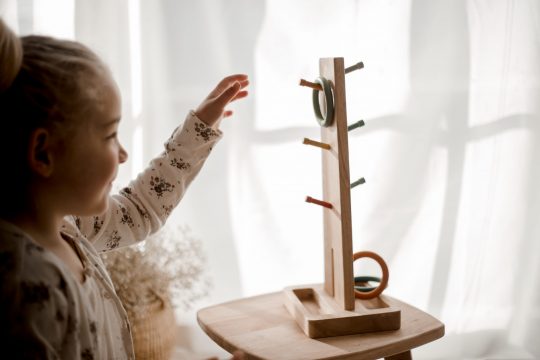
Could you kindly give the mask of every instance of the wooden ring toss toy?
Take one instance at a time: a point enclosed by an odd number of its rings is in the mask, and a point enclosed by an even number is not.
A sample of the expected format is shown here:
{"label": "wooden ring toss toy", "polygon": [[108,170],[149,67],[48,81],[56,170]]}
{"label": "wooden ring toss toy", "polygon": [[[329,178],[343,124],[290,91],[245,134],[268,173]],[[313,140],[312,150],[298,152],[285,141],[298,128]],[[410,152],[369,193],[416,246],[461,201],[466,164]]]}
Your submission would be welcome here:
{"label": "wooden ring toss toy", "polygon": [[330,81],[323,77],[319,77],[314,81],[322,87],[326,108],[324,116],[321,111],[320,103],[319,99],[320,91],[313,88],[312,98],[314,112],[317,120],[321,126],[326,127],[331,126],[334,116],[334,101],[332,87]]}
{"label": "wooden ring toss toy", "polygon": [[[349,171],[349,155],[348,142],[349,132],[365,125],[363,119],[350,124],[347,120],[345,74],[363,67],[362,62],[345,69],[343,58],[326,58],[319,60],[319,75],[313,82],[301,79],[299,85],[307,87],[312,91],[312,106],[320,132],[320,137],[317,141],[304,138],[303,144],[320,148],[322,168],[322,196],[320,200],[308,196],[305,201],[323,207],[322,211],[324,251],[324,283],[318,284],[291,286],[284,289],[285,304],[291,315],[307,336],[315,338],[394,330],[400,329],[401,323],[401,310],[395,306],[392,299],[380,295],[387,285],[388,279],[388,268],[380,256],[369,252],[354,253],[352,243],[351,189],[366,182],[363,177],[351,183]],[[358,277],[355,283],[353,262],[361,257],[369,257],[377,261],[383,270],[383,275],[381,279],[373,277]]]}
{"label": "wooden ring toss toy", "polygon": [[[322,168],[322,201],[307,196],[306,201],[323,207],[324,283],[288,286],[283,290],[282,299],[276,293],[241,299],[198,311],[197,319],[200,326],[213,340],[227,351],[244,350],[248,358],[267,359],[287,358],[294,359],[367,359],[384,358],[389,360],[412,359],[411,349],[444,336],[444,325],[429,315],[389,296],[380,295],[388,284],[388,268],[380,256],[368,251],[354,253],[352,243],[351,189],[365,182],[364,177],[350,183],[348,137],[350,131],[364,125],[362,119],[350,125],[347,121],[345,84],[345,73],[364,67],[361,62],[345,69],[343,58],[324,58],[319,60],[319,71],[320,81],[314,83],[301,79],[299,85],[315,89],[314,102],[315,113],[326,112],[324,101],[328,100],[328,109],[334,116],[319,114],[320,142],[304,138],[304,144],[320,148]],[[353,262],[363,257],[368,257],[377,261],[382,269],[382,278],[367,276],[355,277]],[[300,330],[311,339],[337,337],[326,341],[313,341],[304,337]],[[283,304],[288,309],[289,317],[281,315]],[[290,325],[295,321],[299,328]]]}
{"label": "wooden ring toss toy", "polygon": [[374,298],[379,296],[387,286],[389,277],[389,271],[387,265],[380,255],[370,251],[361,251],[353,254],[353,262],[361,258],[370,258],[374,260],[378,263],[381,268],[382,272],[382,278],[378,286],[374,289],[368,292],[364,292],[354,289],[355,297],[359,299],[365,300]]}

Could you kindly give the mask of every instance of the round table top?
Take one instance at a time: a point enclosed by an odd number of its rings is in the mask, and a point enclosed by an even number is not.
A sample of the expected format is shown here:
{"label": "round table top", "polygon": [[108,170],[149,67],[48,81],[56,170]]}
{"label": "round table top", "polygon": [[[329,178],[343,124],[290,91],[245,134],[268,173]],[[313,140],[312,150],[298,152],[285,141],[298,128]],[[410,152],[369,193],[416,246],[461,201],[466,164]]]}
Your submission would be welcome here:
{"label": "round table top", "polygon": [[375,359],[387,357],[404,352],[435,340],[444,335],[444,324],[430,315],[408,304],[387,296],[382,296],[397,305],[401,311],[401,325],[400,330],[376,332],[353,335],[313,339],[306,336],[284,305],[284,297],[281,291],[237,300],[201,309],[197,315],[198,322],[203,330],[220,346],[231,353],[236,350],[242,350],[248,359]]}

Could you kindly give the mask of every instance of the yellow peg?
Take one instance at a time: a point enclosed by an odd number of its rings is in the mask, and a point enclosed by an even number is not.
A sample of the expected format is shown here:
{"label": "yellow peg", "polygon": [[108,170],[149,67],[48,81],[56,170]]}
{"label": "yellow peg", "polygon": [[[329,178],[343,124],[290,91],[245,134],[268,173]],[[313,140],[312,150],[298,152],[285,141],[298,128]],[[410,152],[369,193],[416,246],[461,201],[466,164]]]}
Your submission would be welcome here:
{"label": "yellow peg", "polygon": [[329,144],[315,141],[304,137],[303,144],[315,146],[326,150],[330,150],[331,148],[331,146]]}

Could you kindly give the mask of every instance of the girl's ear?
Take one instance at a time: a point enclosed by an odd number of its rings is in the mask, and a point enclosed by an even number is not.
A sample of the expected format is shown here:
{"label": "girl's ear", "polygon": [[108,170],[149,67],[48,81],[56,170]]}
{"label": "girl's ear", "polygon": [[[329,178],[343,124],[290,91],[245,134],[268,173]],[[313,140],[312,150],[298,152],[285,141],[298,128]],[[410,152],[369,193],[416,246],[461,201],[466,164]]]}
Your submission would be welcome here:
{"label": "girl's ear", "polygon": [[46,178],[52,174],[53,170],[52,142],[51,136],[48,130],[43,128],[38,128],[31,133],[29,141],[28,156],[28,163],[32,172]]}

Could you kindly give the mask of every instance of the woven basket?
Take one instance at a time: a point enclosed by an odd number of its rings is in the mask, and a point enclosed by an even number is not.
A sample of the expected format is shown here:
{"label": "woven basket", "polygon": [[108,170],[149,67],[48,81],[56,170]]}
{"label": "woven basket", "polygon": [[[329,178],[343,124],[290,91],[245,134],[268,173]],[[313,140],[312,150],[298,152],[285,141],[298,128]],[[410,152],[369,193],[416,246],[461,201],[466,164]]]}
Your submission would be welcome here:
{"label": "woven basket", "polygon": [[176,343],[177,331],[175,316],[174,312],[169,302],[161,300],[148,305],[146,309],[139,314],[130,318],[132,327],[132,334],[136,360],[146,359],[153,360],[166,360],[170,359]]}

